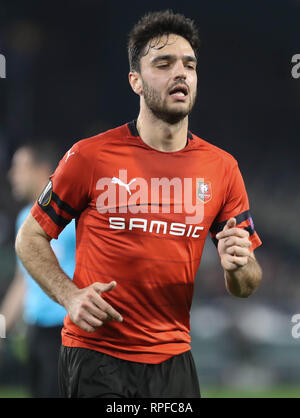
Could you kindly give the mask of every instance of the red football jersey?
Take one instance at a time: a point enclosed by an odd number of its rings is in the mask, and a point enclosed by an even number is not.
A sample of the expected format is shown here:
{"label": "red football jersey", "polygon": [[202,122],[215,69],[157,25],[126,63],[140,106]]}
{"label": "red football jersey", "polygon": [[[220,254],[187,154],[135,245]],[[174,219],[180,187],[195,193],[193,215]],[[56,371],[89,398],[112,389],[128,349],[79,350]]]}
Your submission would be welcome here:
{"label": "red football jersey", "polygon": [[30,212],[49,236],[55,239],[72,218],[76,218],[76,267],[73,280],[80,289],[98,281],[104,283],[114,280],[118,283],[115,289],[102,295],[123,317],[123,322],[107,322],[92,333],[87,333],[77,326],[66,316],[62,333],[62,345],[93,349],[126,360],[149,363],[158,363],[190,349],[190,311],[193,293],[194,280],[200,261],[206,237],[209,231],[214,240],[217,232],[222,230],[229,217],[236,217],[238,226],[249,231],[253,250],[261,244],[250,215],[248,199],[243,180],[236,161],[232,156],[189,132],[185,148],[175,152],[161,152],[146,145],[138,135],[135,121],[76,143],[61,160],[47,187]]}

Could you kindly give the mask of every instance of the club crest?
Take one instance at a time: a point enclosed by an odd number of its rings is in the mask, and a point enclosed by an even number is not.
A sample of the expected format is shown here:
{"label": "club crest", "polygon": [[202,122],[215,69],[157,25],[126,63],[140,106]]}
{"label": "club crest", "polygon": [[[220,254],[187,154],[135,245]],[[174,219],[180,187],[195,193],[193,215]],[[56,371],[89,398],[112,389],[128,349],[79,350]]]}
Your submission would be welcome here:
{"label": "club crest", "polygon": [[212,196],[212,190],[211,183],[209,182],[198,182],[198,183],[197,197],[204,203],[206,203],[211,200]]}

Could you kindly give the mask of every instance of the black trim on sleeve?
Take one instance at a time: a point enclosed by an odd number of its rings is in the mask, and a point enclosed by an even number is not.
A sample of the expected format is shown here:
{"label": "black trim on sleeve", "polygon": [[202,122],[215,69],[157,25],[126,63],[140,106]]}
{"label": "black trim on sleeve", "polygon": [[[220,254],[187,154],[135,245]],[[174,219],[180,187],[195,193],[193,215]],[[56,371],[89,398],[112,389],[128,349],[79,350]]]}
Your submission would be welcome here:
{"label": "black trim on sleeve", "polygon": [[71,216],[75,218],[79,216],[80,214],[80,212],[74,209],[67,203],[61,200],[57,194],[53,192],[52,195],[52,199],[60,209],[67,213]]}
{"label": "black trim on sleeve", "polygon": [[[249,226],[244,228],[243,229],[249,232],[250,236],[254,234],[256,232],[251,228],[253,227]],[[218,239],[214,238],[210,238],[212,239],[212,241],[217,248],[218,245],[218,241],[219,243]]]}
{"label": "black trim on sleeve", "polygon": [[[248,209],[247,211],[245,211],[235,217],[236,221],[236,225],[237,225],[250,218],[251,217],[250,212]],[[213,223],[210,229],[210,232],[215,233],[222,231],[227,222],[227,220],[220,223],[213,222]]]}
{"label": "black trim on sleeve", "polygon": [[255,232],[255,231],[251,226],[250,224],[249,226],[248,226],[244,228],[243,229],[249,232],[250,236],[254,234]]}
{"label": "black trim on sleeve", "polygon": [[69,220],[60,215],[57,214],[54,209],[51,205],[49,205],[44,207],[40,206],[41,208],[50,218],[58,227],[62,227],[65,228],[66,226],[71,220]]}

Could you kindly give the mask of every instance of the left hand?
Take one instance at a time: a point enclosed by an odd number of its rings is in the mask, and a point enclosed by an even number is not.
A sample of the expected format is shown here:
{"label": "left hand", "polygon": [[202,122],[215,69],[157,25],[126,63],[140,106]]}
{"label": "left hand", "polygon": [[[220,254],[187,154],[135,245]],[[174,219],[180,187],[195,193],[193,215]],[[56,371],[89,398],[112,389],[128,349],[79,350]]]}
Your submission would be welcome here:
{"label": "left hand", "polygon": [[221,263],[224,270],[229,272],[245,266],[248,262],[251,255],[250,249],[251,245],[251,241],[249,239],[249,234],[246,230],[236,227],[236,218],[230,218],[227,222],[222,231],[217,234],[216,237],[219,240],[218,245],[218,251],[221,259]]}

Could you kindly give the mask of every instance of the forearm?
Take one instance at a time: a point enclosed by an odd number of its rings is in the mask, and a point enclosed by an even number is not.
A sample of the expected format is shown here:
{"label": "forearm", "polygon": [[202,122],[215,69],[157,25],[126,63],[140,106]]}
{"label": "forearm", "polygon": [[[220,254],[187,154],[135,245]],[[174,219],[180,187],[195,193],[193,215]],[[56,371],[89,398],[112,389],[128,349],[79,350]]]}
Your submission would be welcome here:
{"label": "forearm", "polygon": [[26,269],[29,273],[36,281],[40,286],[53,300],[66,307],[68,296],[77,288],[70,278],[63,272],[51,247],[50,242],[46,237],[40,234],[33,234],[24,224],[17,235],[16,244],[16,251]]}
{"label": "forearm", "polygon": [[0,309],[0,313],[5,316],[6,324],[6,331],[9,332],[20,318],[23,311],[24,305],[24,299],[26,287],[25,280],[23,274],[17,269],[15,276],[9,288],[1,305]]}
{"label": "forearm", "polygon": [[228,292],[237,297],[245,298],[253,294],[258,287],[261,281],[262,277],[262,271],[258,263],[255,258],[249,257],[247,264],[234,270],[230,271],[224,271],[225,275],[225,281]]}
{"label": "forearm", "polygon": [[16,241],[16,251],[21,260],[31,276],[35,279],[40,286],[52,299],[65,307],[69,314],[72,321],[77,325],[87,332],[93,332],[106,321],[116,320],[122,323],[123,317],[101,297],[102,293],[113,290],[117,283],[113,281],[109,283],[99,283],[98,281],[80,290],[67,275],[62,270],[50,245],[50,239],[38,223],[30,213],[19,231]]}

